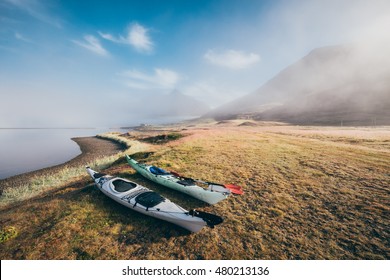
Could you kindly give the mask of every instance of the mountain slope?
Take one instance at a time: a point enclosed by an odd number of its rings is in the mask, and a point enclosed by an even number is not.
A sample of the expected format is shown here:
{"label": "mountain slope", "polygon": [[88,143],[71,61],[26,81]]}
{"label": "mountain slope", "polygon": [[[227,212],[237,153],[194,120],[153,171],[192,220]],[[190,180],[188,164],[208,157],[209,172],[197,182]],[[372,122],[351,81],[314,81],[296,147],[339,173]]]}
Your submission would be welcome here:
{"label": "mountain slope", "polygon": [[365,124],[378,121],[382,124],[390,123],[390,79],[389,58],[371,48],[363,48],[340,46],[333,46],[316,49],[300,60],[286,68],[260,88],[254,92],[210,112],[205,116],[220,119],[235,117],[240,114],[250,114],[259,120],[276,120],[294,123],[319,124],[339,124],[343,122],[357,124]]}

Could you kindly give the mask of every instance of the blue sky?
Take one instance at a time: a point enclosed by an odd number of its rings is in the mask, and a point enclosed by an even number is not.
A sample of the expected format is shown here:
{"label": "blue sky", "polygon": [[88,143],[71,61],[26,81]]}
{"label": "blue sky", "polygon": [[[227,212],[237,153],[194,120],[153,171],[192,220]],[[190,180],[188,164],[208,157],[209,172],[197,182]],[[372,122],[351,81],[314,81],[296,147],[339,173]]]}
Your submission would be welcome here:
{"label": "blue sky", "polygon": [[353,43],[388,36],[390,12],[390,1],[257,1],[253,0],[217,1],[98,1],[0,0],[0,95],[4,109],[0,111],[0,127],[23,126],[94,126],[135,124],[148,116],[147,107],[132,106],[134,100],[153,100],[153,96],[168,94],[175,89],[207,103],[213,108],[255,90],[288,65],[296,61],[313,49],[328,45]]}

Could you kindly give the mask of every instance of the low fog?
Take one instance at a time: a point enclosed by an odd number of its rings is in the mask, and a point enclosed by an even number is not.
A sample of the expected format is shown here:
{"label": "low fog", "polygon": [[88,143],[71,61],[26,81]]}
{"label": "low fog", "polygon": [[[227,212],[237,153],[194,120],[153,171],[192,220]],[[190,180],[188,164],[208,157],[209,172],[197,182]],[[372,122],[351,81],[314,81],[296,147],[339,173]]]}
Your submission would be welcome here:
{"label": "low fog", "polygon": [[[40,90],[38,100],[36,95],[21,93],[13,93],[7,100],[8,107],[2,109],[0,113],[0,128],[80,128],[103,127],[120,127],[135,126],[141,123],[151,123],[158,124],[198,117],[208,112],[210,108],[204,103],[193,98],[183,94],[177,90],[164,94],[151,92],[147,94],[134,95],[131,99],[127,94],[112,94],[110,98],[103,100],[94,97],[88,94],[85,99],[83,96],[71,96],[68,94],[60,94],[53,99],[53,92],[43,92]],[[37,90],[31,87],[31,91]]]}

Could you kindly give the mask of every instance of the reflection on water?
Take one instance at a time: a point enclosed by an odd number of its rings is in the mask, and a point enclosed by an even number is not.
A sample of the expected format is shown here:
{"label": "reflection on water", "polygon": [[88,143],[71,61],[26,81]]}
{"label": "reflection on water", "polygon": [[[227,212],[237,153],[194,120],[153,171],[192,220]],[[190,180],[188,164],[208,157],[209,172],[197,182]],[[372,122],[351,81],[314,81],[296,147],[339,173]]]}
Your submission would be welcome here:
{"label": "reflection on water", "polygon": [[81,153],[78,145],[70,139],[74,137],[91,136],[108,131],[110,129],[0,129],[0,179],[27,172],[55,165],[60,164],[69,160]]}

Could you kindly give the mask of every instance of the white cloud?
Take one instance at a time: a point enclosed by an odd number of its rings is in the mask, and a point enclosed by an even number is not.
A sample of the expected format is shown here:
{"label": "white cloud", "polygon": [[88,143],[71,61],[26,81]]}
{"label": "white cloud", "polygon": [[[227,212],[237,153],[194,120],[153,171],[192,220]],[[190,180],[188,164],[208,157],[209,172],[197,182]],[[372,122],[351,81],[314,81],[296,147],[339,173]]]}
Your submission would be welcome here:
{"label": "white cloud", "polygon": [[148,34],[148,30],[146,29],[142,26],[136,23],[135,22],[129,29],[128,37],[130,44],[134,46],[137,50],[144,51],[151,51],[153,47],[153,44]]}
{"label": "white cloud", "polygon": [[99,31],[100,32],[98,32],[100,36],[104,39],[117,43],[124,43],[124,39],[121,35],[118,39],[113,36],[112,35],[107,33],[103,33]]}
{"label": "white cloud", "polygon": [[154,44],[151,39],[149,34],[149,30],[143,26],[137,23],[134,23],[128,26],[126,37],[121,35],[116,37],[108,33],[99,32],[100,36],[105,39],[116,43],[130,45],[140,52],[150,52],[154,49]]}
{"label": "white cloud", "polygon": [[109,54],[107,50],[102,47],[99,40],[95,37],[91,35],[85,35],[84,38],[85,41],[81,41],[73,40],[74,43],[91,51],[97,54],[102,56],[106,56]]}
{"label": "white cloud", "polygon": [[146,74],[137,70],[129,70],[122,73],[120,75],[126,78],[124,82],[126,86],[131,88],[144,90],[151,89],[171,89],[176,86],[180,79],[180,75],[172,70],[166,69],[155,68],[153,74]]}
{"label": "white cloud", "polygon": [[242,69],[247,68],[252,65],[260,61],[260,55],[253,53],[246,53],[241,51],[233,50],[227,50],[223,52],[218,53],[213,50],[209,50],[204,54],[204,58],[209,62],[216,65],[232,69]]}

